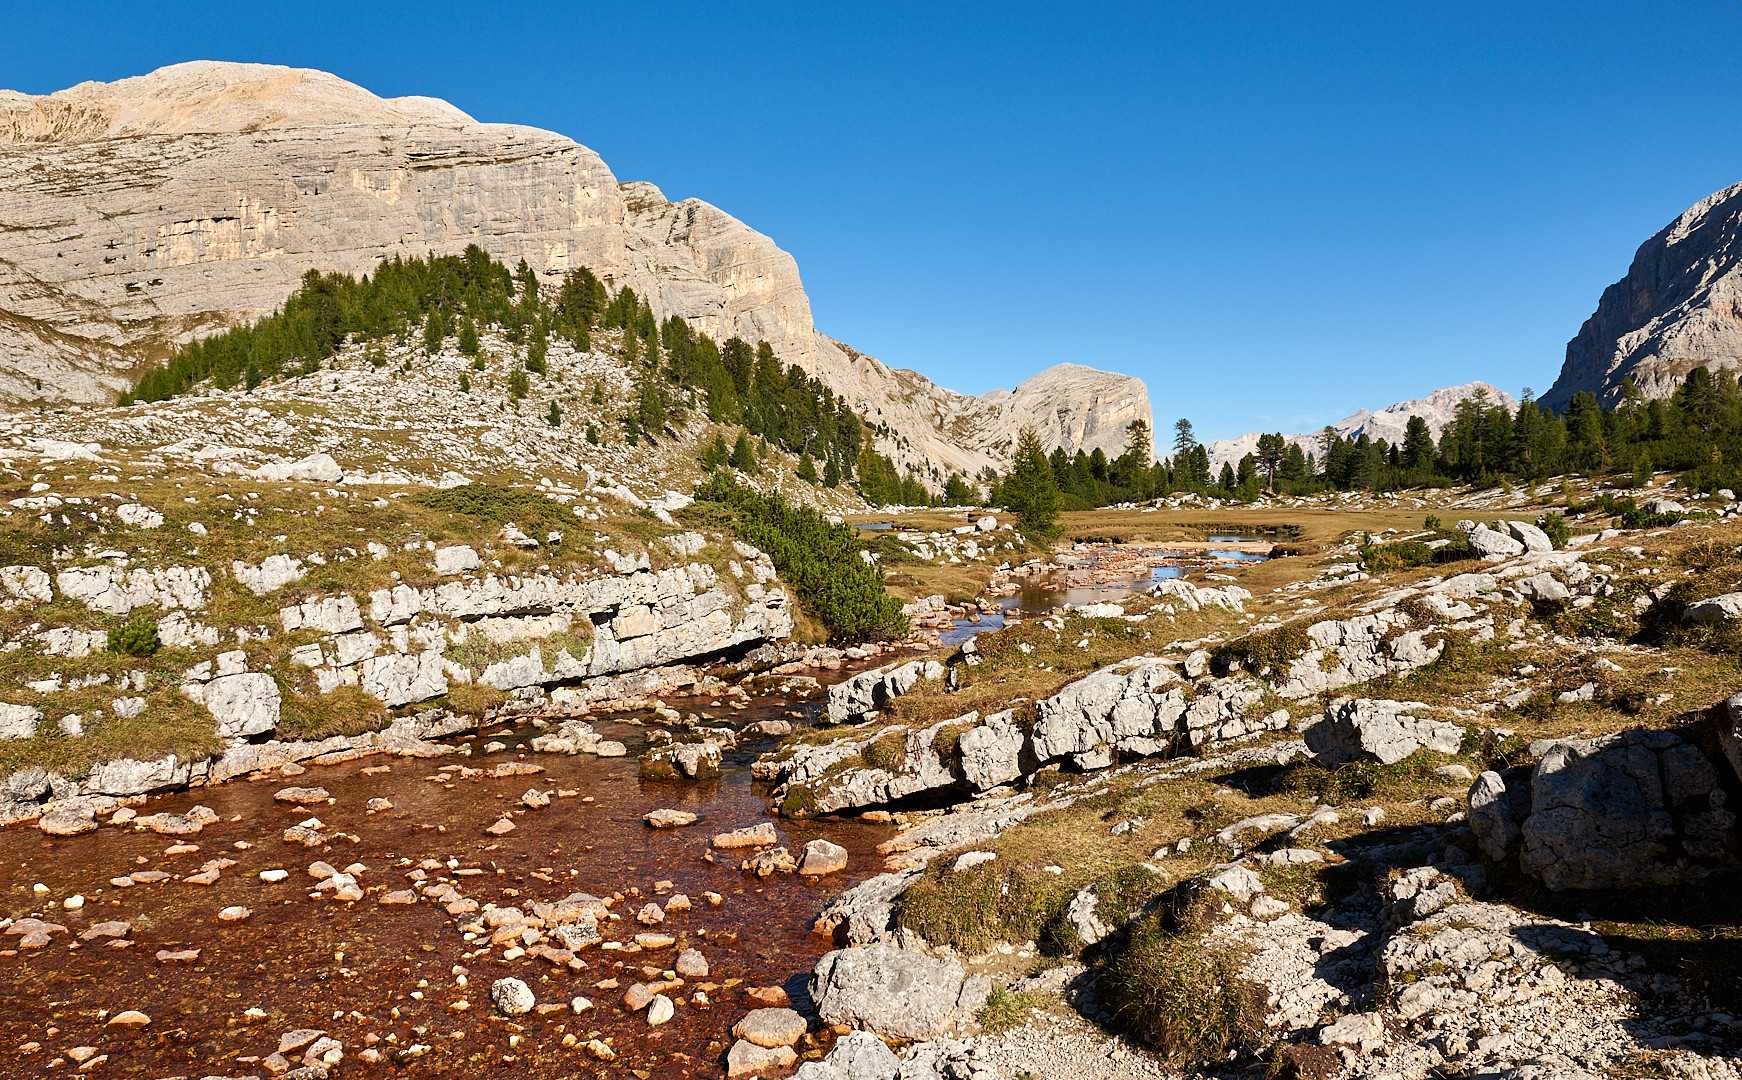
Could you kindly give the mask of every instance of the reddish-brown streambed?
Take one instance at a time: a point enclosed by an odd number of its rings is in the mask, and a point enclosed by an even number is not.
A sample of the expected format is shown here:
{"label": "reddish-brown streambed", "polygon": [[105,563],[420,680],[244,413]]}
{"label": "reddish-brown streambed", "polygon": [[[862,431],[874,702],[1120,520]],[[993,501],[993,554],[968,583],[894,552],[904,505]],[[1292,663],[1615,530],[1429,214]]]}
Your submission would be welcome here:
{"label": "reddish-brown streambed", "polygon": [[[65,1052],[87,1046],[109,1056],[93,1076],[268,1076],[264,1060],[292,1029],[322,1029],[345,1046],[335,1076],[720,1076],[730,1028],[750,1007],[749,987],[797,986],[829,944],[809,931],[816,912],[831,896],[881,869],[873,849],[892,830],[863,822],[776,822],[789,849],[821,836],[849,849],[849,870],[814,882],[789,874],[762,880],[737,868],[743,853],[720,852],[712,865],[702,858],[714,833],[771,820],[749,774],[752,747],[729,754],[720,780],[687,784],[642,782],[635,774],[644,728],[595,719],[599,732],[630,746],[627,758],[533,754],[525,749],[529,728],[497,736],[509,750],[483,754],[486,737],[471,737],[472,757],[420,760],[377,757],[260,781],[242,781],[153,798],[138,813],[181,812],[203,804],[221,817],[185,841],[127,827],[56,839],[24,825],[0,830],[0,914],[62,924],[49,945],[0,956],[0,1076],[72,1074],[78,1066]],[[611,908],[623,920],[600,926],[606,940],[632,941],[641,905],[684,892],[696,905],[657,928],[679,938],[677,946],[633,955],[588,947],[578,973],[533,956],[505,962],[502,947],[462,940],[458,918],[422,896],[412,906],[382,906],[380,895],[445,880],[479,904],[522,907],[579,892],[628,895]],[[712,969],[669,993],[676,1017],[657,1029],[619,1004],[623,989],[673,966],[678,950],[694,946]],[[489,986],[506,975],[526,980],[542,1005],[589,997],[595,1006],[579,1015],[493,1017]],[[366,897],[353,903],[314,898],[308,866],[319,859],[341,868],[360,862]],[[504,837],[484,832],[530,788],[554,795],[547,809],[522,809]],[[513,760],[544,767],[544,773],[498,778],[438,773],[445,764],[483,770]],[[315,849],[284,843],[282,832],[312,815],[325,824],[329,844]],[[289,785],[324,787],[333,802],[301,809],[273,801],[274,793]],[[641,815],[662,807],[690,810],[701,819],[687,828],[656,832]],[[131,922],[124,949],[78,936],[110,919]],[[236,860],[209,886],[183,880],[217,858]],[[735,718],[745,722],[780,715],[789,704],[762,700]],[[168,872],[162,881],[117,888],[110,879],[142,871]],[[104,1021],[126,1009],[152,1018],[144,1028],[109,1027]],[[583,1047],[593,1037],[610,1043],[617,1060],[599,1062]],[[220,922],[217,913],[230,905],[252,909],[243,922]],[[426,858],[443,863],[419,884],[407,875]],[[195,950],[191,962],[160,962],[159,951]],[[373,797],[391,800],[393,809],[370,814],[364,804]],[[290,871],[283,882],[266,883],[258,875],[273,868]],[[383,1054],[378,1065],[357,1058],[370,1044]],[[166,856],[166,848],[186,842],[199,850]],[[75,893],[88,899],[79,911],[62,906]],[[724,895],[717,910],[702,897],[707,890]],[[9,934],[0,946],[14,951],[21,937]],[[705,983],[710,1005],[692,1001]]]}

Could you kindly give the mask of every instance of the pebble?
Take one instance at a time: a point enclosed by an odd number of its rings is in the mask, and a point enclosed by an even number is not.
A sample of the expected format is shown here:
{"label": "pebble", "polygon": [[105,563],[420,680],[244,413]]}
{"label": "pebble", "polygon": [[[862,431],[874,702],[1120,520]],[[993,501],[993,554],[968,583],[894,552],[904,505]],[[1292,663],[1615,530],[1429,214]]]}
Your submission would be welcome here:
{"label": "pebble", "polygon": [[675,1014],[674,1004],[665,994],[659,994],[654,996],[648,1009],[647,1022],[649,1026],[659,1026],[671,1020]]}
{"label": "pebble", "polygon": [[142,1027],[148,1025],[152,1022],[150,1017],[145,1013],[135,1010],[126,1010],[116,1014],[107,1021],[106,1026],[127,1027]]}
{"label": "pebble", "polygon": [[272,869],[263,871],[259,874],[260,880],[270,883],[275,883],[283,881],[289,876],[288,871],[281,869]]}
{"label": "pebble", "polygon": [[220,921],[229,922],[234,922],[246,920],[252,915],[251,909],[243,906],[230,906],[219,911],[217,917]]}

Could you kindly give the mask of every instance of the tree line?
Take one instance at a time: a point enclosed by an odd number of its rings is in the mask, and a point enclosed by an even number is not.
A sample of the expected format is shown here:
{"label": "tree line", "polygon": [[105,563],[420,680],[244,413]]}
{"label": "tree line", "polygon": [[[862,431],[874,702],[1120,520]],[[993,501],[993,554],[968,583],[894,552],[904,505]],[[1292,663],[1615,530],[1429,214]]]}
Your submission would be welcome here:
{"label": "tree line", "polygon": [[1540,404],[1528,388],[1514,409],[1472,396],[1459,403],[1437,439],[1424,417],[1410,415],[1401,440],[1344,435],[1327,425],[1305,448],[1279,433],[1260,434],[1254,451],[1213,470],[1207,448],[1196,439],[1189,418],[1174,423],[1173,454],[1150,463],[1136,449],[1146,427],[1119,457],[1110,459],[1102,450],[1069,452],[1057,447],[1046,457],[1061,510],[1078,510],[1187,492],[1246,502],[1265,494],[1303,495],[1326,491],[1383,491],[1468,484],[1486,488],[1506,483],[1536,483],[1548,477],[1574,473],[1637,486],[1658,469],[1684,473],[1681,485],[1690,491],[1742,490],[1742,391],[1734,371],[1694,368],[1669,399],[1647,399],[1629,379],[1615,407],[1602,409],[1594,393],[1577,393],[1560,414]]}

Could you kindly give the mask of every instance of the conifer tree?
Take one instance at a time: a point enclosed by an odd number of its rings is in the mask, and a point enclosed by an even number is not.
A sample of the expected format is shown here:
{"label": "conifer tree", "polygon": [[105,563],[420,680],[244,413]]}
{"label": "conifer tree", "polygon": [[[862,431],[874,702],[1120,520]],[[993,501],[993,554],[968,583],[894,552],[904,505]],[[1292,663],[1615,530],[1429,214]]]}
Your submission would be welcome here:
{"label": "conifer tree", "polygon": [[814,462],[809,453],[805,452],[801,454],[796,470],[796,475],[801,479],[813,484],[817,483],[819,478]]}
{"label": "conifer tree", "polygon": [[1046,454],[1033,428],[1025,426],[1019,433],[1010,471],[1001,486],[1000,491],[1004,506],[1022,516],[1021,529],[1025,534],[1038,539],[1050,539],[1057,534],[1058,486]]}
{"label": "conifer tree", "polygon": [[462,354],[470,356],[476,356],[480,348],[479,337],[476,326],[471,316],[467,314],[462,319],[457,339],[457,347]]}
{"label": "conifer tree", "polygon": [[558,402],[553,398],[549,404],[549,410],[547,416],[547,422],[550,427],[555,428],[559,427],[561,423],[563,414]]}
{"label": "conifer tree", "polygon": [[748,474],[756,474],[759,470],[747,432],[741,430],[735,443],[730,458],[730,463],[733,468]]}
{"label": "conifer tree", "polygon": [[440,308],[432,308],[426,316],[423,337],[424,348],[428,354],[433,355],[439,351],[446,334],[445,320]]}
{"label": "conifer tree", "polygon": [[703,448],[700,460],[702,467],[705,471],[710,471],[727,465],[731,459],[732,454],[721,434],[716,433],[712,441]]}

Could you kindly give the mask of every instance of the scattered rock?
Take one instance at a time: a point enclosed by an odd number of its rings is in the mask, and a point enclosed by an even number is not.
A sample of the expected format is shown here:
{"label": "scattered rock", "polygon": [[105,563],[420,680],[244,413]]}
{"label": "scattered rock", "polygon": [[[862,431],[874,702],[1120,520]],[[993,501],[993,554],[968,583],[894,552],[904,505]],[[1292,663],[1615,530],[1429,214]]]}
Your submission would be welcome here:
{"label": "scattered rock", "polygon": [[533,992],[527,984],[520,979],[511,977],[496,980],[491,986],[490,995],[492,1004],[501,1014],[511,1017],[521,1016],[532,1011],[536,1003]]}
{"label": "scattered rock", "polygon": [[658,809],[643,816],[643,820],[651,827],[659,829],[667,829],[683,827],[694,823],[697,819],[697,815],[686,811],[671,809]]}
{"label": "scattered rock", "polygon": [[795,1045],[806,1033],[808,1026],[804,1018],[791,1008],[760,1008],[750,1012],[732,1028],[732,1035],[764,1048]]}
{"label": "scattered rock", "polygon": [[848,854],[845,848],[822,839],[814,839],[807,842],[803,850],[803,858],[798,869],[799,874],[807,876],[821,876],[844,870],[848,864]]}

